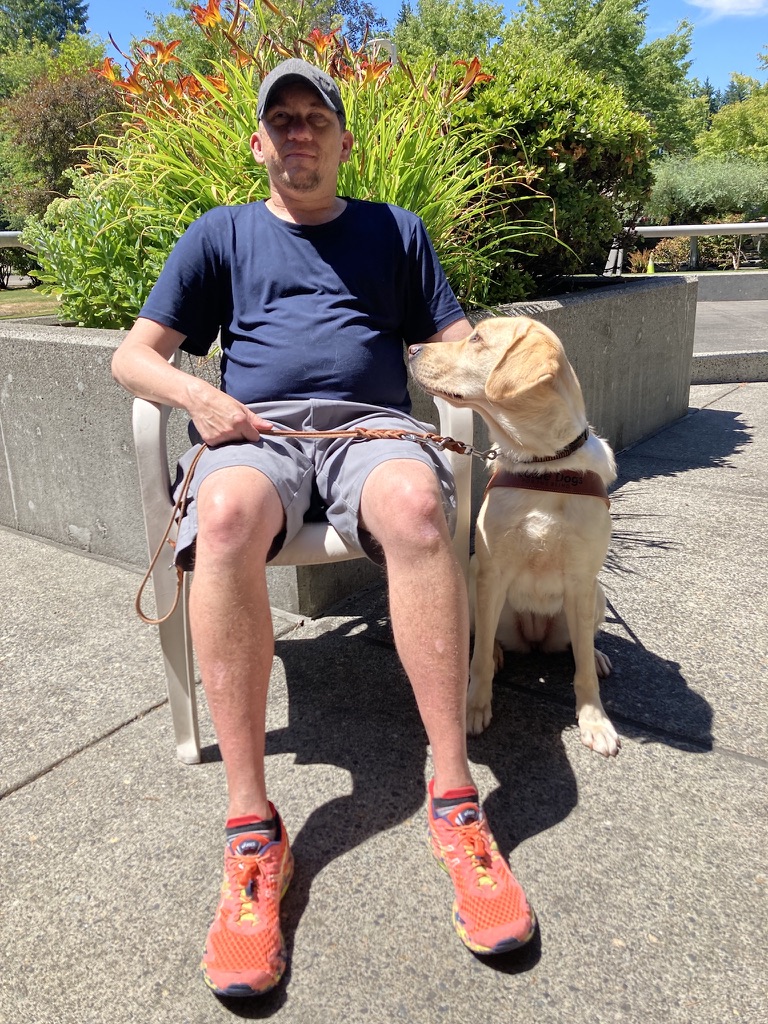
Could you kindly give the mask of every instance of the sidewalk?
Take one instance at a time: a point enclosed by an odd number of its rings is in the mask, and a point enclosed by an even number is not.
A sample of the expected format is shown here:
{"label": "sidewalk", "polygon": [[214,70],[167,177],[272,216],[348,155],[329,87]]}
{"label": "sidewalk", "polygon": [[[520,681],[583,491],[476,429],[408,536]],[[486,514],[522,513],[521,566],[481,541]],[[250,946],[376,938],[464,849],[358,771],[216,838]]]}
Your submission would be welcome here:
{"label": "sidewalk", "polygon": [[283,908],[291,965],[285,981],[260,1003],[224,1004],[207,992],[196,968],[220,884],[224,776],[205,708],[201,709],[205,763],[189,768],[176,761],[156,635],[132,611],[138,576],[18,534],[0,531],[0,583],[4,597],[0,641],[2,899],[0,1020],[15,1024],[200,1024],[269,1017],[283,1024],[518,1024],[711,1024],[768,1022],[765,950],[768,946],[768,609],[765,574],[768,437],[768,383],[693,387],[690,416],[622,454],[613,507],[614,541],[603,579],[611,605],[601,644],[615,667],[602,692],[624,743],[618,760],[606,761],[582,747],[574,729],[569,657],[513,659],[496,683],[493,723],[484,736],[469,741],[473,769],[500,846],[525,885],[540,918],[540,935],[530,949],[489,963],[466,952],[450,925],[451,885],[426,852],[424,785],[431,768],[415,705],[391,643],[383,590],[376,586],[321,621],[279,622],[268,722],[268,779],[294,845],[298,869]]}

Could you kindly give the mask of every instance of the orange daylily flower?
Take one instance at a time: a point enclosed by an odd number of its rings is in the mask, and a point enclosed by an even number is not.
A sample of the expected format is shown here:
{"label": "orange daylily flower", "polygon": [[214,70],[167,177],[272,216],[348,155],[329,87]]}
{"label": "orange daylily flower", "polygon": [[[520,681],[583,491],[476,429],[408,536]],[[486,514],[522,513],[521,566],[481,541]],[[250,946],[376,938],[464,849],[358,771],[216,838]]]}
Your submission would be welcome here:
{"label": "orange daylily flower", "polygon": [[348,82],[354,79],[355,72],[353,67],[334,56],[331,61],[328,71],[330,76]]}
{"label": "orange daylily flower", "polygon": [[193,75],[189,74],[182,77],[179,81],[179,87],[184,95],[194,100],[202,99],[205,95],[203,88],[197,78]]}
{"label": "orange daylily flower", "polygon": [[391,61],[364,61],[360,63],[359,67],[362,74],[361,83],[365,85],[378,81],[384,77],[391,67]]}
{"label": "orange daylily flower", "polygon": [[302,41],[312,46],[318,55],[322,55],[332,46],[335,48],[339,45],[336,37],[338,29],[326,34],[322,33],[320,29],[314,28],[309,34],[308,38]]}
{"label": "orange daylily flower", "polygon": [[254,62],[254,55],[236,44],[231,47],[230,52],[234,58],[238,67],[243,67]]}
{"label": "orange daylily flower", "polygon": [[124,80],[119,80],[115,82],[116,86],[135,96],[140,96],[145,95],[146,89],[143,83],[139,80],[136,67],[134,68],[128,78]]}
{"label": "orange daylily flower", "polygon": [[175,101],[181,101],[183,98],[183,92],[179,83],[167,79],[162,82],[163,93],[165,100],[171,103]]}
{"label": "orange daylily flower", "polygon": [[227,94],[229,90],[225,79],[220,77],[207,77],[205,80],[219,92],[223,94]]}
{"label": "orange daylily flower", "polygon": [[180,62],[179,58],[173,54],[173,50],[180,45],[181,40],[175,40],[168,44],[156,40],[142,39],[140,45],[146,44],[154,49],[154,53],[142,55],[151,63],[158,66],[173,62]]}
{"label": "orange daylily flower", "polygon": [[482,72],[480,62],[477,57],[473,57],[471,61],[469,62],[459,60],[454,62],[456,66],[462,66],[466,68],[465,75],[454,96],[454,99],[460,99],[465,97],[474,85],[485,82],[492,81],[494,76]]}
{"label": "orange daylily flower", "polygon": [[105,57],[102,63],[99,67],[92,69],[95,74],[112,83],[120,81],[121,77],[119,66],[109,57]]}
{"label": "orange daylily flower", "polygon": [[206,9],[196,4],[191,7],[190,12],[196,23],[202,27],[209,28],[214,26],[223,20],[220,11],[220,0],[209,0]]}

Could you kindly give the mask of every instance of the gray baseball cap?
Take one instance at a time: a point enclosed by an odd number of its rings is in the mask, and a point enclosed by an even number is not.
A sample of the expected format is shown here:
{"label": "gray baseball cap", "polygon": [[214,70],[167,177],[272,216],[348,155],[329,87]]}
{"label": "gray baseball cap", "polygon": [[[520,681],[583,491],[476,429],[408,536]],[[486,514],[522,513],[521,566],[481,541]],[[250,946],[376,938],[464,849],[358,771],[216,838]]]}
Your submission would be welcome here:
{"label": "gray baseball cap", "polygon": [[327,107],[338,115],[342,128],[346,126],[346,116],[340,92],[336,83],[330,76],[312,64],[297,58],[292,58],[284,61],[272,70],[264,79],[259,89],[257,107],[257,118],[261,121],[269,104],[270,97],[276,89],[297,82],[311,86],[316,90]]}

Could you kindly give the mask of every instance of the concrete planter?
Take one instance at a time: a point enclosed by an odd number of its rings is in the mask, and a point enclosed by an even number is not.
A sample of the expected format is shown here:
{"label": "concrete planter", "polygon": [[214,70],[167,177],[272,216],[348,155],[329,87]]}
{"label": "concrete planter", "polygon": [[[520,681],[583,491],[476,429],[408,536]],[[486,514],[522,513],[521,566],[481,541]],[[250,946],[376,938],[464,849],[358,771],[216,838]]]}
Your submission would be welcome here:
{"label": "concrete planter", "polygon": [[[0,440],[3,450],[0,490],[0,524],[142,572],[147,560],[131,431],[130,397],[112,380],[108,366],[123,332],[59,327],[30,321],[0,321]],[[696,278],[683,276],[637,280],[541,302],[510,305],[497,310],[500,315],[528,315],[544,321],[560,336],[582,383],[591,423],[620,450],[687,413],[696,301]],[[362,561],[315,568],[278,568],[270,570],[273,605],[293,612],[313,615],[376,577],[378,569]],[[176,414],[171,423],[170,455],[174,458],[187,446],[184,418]],[[429,398],[415,395],[416,416],[435,423]],[[485,469],[478,461],[475,471],[478,494],[482,488]],[[484,444],[480,426],[477,444]]]}

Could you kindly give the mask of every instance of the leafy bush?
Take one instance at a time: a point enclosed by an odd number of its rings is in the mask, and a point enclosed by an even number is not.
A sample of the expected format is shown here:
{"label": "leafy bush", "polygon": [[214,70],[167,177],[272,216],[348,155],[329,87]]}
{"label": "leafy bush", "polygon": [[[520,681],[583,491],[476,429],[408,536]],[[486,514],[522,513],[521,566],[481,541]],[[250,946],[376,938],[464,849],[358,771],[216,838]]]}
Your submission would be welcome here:
{"label": "leafy bush", "polygon": [[[739,270],[746,257],[756,251],[750,236],[734,235],[709,235],[697,237],[698,268],[705,270]],[[652,250],[654,262],[657,268],[673,272],[688,269],[690,264],[690,236],[678,236],[673,238],[662,239]]]}
{"label": "leafy bush", "polygon": [[72,171],[72,196],[52,202],[42,219],[30,218],[23,232],[24,241],[34,248],[42,269],[37,273],[45,291],[61,298],[62,317],[84,326],[106,328],[129,328],[133,322],[178,235],[176,211],[156,207],[142,218],[132,218],[126,204],[128,192],[123,182],[107,174]]}
{"label": "leafy bush", "polygon": [[757,219],[768,214],[768,165],[744,158],[705,157],[689,158],[671,157],[654,164],[654,184],[643,214],[651,224],[701,224],[724,219],[726,215],[732,215],[736,221]]}
{"label": "leafy bush", "polygon": [[[243,50],[243,29],[250,15],[238,8],[229,19],[221,13],[217,0],[209,0],[208,9],[193,8],[193,15],[220,54],[207,77],[195,73],[172,77],[175,44],[150,43],[148,48],[134,50],[134,65],[125,81],[108,59],[100,74],[132,99],[133,107],[124,135],[99,141],[89,152],[90,170],[75,179],[75,199],[54,205],[44,219],[29,226],[24,237],[37,251],[47,285],[60,291],[64,314],[87,326],[130,326],[176,238],[195,218],[214,205],[247,203],[269,194],[265,169],[254,162],[249,148],[259,83],[268,70],[292,52],[318,64],[338,79],[357,145],[340,175],[340,194],[396,203],[422,216],[457,295],[467,303],[492,302],[497,273],[532,233],[551,234],[544,206],[531,220],[521,214],[529,173],[520,159],[494,167],[488,157],[494,131],[462,121],[458,115],[470,92],[486,80],[476,60],[439,72],[427,63],[410,67],[368,60],[363,53],[354,52],[334,33],[312,32],[307,40],[286,40],[290,22],[285,21],[280,40],[263,31],[255,48]],[[510,194],[518,195],[517,219],[509,219],[504,205]]]}
{"label": "leafy bush", "polygon": [[66,194],[67,183],[63,172],[78,161],[77,148],[94,142],[106,125],[104,116],[124,107],[123,101],[103,82],[87,71],[59,77],[44,75],[3,105],[0,121],[0,183],[2,187],[0,206],[10,221],[17,222],[29,213],[42,213],[55,195]]}
{"label": "leafy bush", "polygon": [[500,164],[524,162],[531,168],[527,181],[537,196],[526,209],[529,217],[542,220],[553,210],[558,238],[543,235],[537,240],[536,253],[514,255],[514,267],[528,281],[528,294],[550,294],[563,288],[563,280],[576,273],[602,273],[612,240],[626,222],[632,219],[650,187],[650,126],[644,117],[631,111],[618,91],[606,89],[602,83],[575,67],[529,61],[525,55],[500,46],[488,60],[488,68],[495,76],[493,83],[476,95],[469,117],[476,125],[488,127],[495,132],[494,159]]}
{"label": "leafy bush", "polygon": [[690,257],[690,238],[682,236],[661,239],[654,247],[652,251],[653,260],[656,269],[676,272],[688,268]]}

